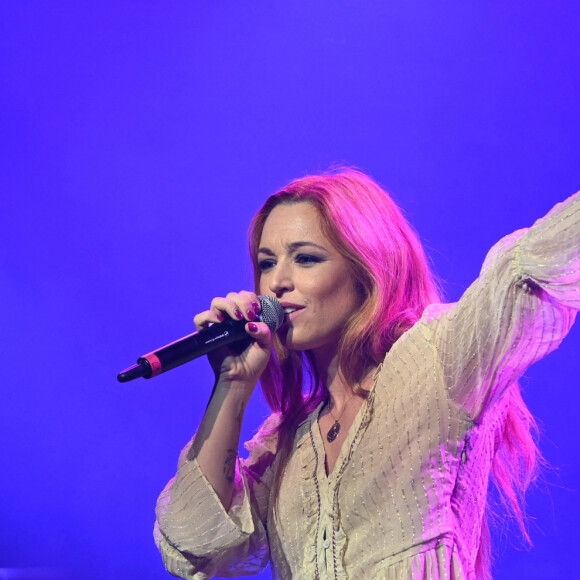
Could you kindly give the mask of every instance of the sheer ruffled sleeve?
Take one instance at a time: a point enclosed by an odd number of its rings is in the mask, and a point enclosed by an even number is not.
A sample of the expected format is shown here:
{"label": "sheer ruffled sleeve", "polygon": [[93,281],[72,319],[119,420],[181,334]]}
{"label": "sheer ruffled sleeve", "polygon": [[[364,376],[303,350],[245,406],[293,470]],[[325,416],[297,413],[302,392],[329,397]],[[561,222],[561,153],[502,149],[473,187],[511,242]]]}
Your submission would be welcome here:
{"label": "sheer ruffled sleeve", "polygon": [[466,409],[474,421],[500,397],[507,387],[518,379],[527,367],[556,348],[571,327],[580,304],[580,192],[553,208],[546,217],[537,221],[530,229],[518,231],[504,238],[493,247],[486,258],[480,276],[468,289],[458,303],[450,305],[432,305],[425,312],[426,329],[437,350],[445,380],[452,398]]}
{"label": "sheer ruffled sleeve", "polygon": [[178,577],[199,580],[216,576],[233,576],[254,574],[263,569],[269,559],[269,551],[265,527],[271,486],[273,478],[276,442],[276,436],[269,434],[277,419],[273,415],[264,424],[257,435],[245,446],[250,452],[249,459],[238,461],[233,498],[229,511],[225,511],[218,497],[204,475],[197,461],[188,459],[189,444],[180,455],[177,474],[168,484],[159,497],[157,504],[154,537],[168,571]]}

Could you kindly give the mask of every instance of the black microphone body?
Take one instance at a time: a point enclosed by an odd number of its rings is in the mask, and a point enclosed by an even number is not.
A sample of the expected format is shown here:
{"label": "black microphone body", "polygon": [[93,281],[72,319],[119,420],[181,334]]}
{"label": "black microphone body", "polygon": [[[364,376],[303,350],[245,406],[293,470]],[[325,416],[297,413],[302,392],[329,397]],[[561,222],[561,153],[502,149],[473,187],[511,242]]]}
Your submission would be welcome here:
{"label": "black microphone body", "polygon": [[[245,330],[246,320],[234,320],[230,318],[220,323],[215,324],[162,347],[139,358],[136,365],[128,368],[118,374],[117,379],[121,382],[127,382],[139,377],[151,378],[204,355],[212,351],[235,342],[252,340]],[[266,323],[274,333],[284,321],[284,311],[281,305],[274,297],[259,297],[261,305],[261,311],[258,320]]]}

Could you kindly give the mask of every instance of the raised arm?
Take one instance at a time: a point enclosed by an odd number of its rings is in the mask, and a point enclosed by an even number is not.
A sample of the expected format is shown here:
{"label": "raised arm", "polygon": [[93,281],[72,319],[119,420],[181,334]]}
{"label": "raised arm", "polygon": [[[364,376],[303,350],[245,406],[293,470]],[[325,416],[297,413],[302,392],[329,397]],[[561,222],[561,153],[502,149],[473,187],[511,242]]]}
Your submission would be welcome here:
{"label": "raised arm", "polygon": [[556,348],[568,331],[580,306],[580,192],[553,208],[546,217],[537,221],[529,230],[521,230],[502,239],[489,252],[479,277],[465,293],[458,303],[450,306],[431,306],[425,314],[426,328],[438,351],[444,377],[452,398],[462,405],[475,420],[501,396],[507,387],[518,379],[527,367]]}

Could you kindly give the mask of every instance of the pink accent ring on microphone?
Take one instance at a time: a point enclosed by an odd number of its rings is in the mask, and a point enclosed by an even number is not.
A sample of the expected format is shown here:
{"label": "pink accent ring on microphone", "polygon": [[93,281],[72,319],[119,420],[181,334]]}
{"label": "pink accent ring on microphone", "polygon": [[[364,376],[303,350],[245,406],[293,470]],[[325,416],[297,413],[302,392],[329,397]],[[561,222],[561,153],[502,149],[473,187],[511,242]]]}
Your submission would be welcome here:
{"label": "pink accent ring on microphone", "polygon": [[149,362],[151,369],[152,373],[150,378],[154,377],[162,373],[162,366],[161,362],[155,353],[152,352],[141,357],[145,359]]}

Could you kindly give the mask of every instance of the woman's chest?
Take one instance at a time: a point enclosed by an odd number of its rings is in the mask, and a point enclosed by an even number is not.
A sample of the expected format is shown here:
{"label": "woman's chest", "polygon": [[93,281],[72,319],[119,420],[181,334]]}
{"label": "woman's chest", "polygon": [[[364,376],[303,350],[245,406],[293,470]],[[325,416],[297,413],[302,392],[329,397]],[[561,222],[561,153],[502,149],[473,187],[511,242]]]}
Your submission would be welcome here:
{"label": "woman's chest", "polygon": [[341,519],[341,525],[357,527],[366,519],[381,514],[420,511],[428,504],[430,494],[451,496],[469,422],[446,397],[440,398],[425,393],[420,397],[409,392],[406,397],[394,397],[387,401],[371,401],[368,410],[359,417],[332,442],[327,441],[328,422],[313,420],[300,434],[281,483],[280,494],[280,512],[282,528],[296,529],[296,522],[311,518],[318,520],[324,512]]}

